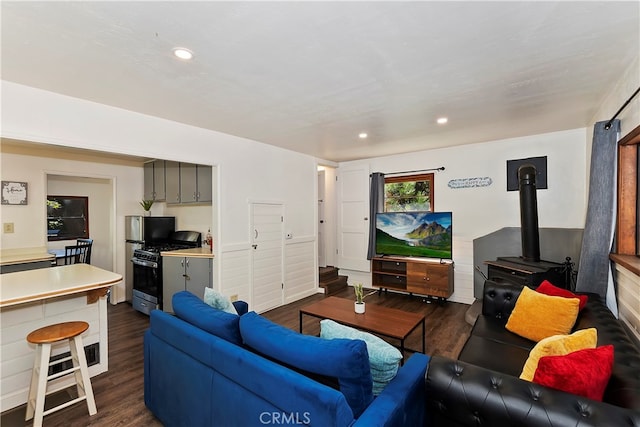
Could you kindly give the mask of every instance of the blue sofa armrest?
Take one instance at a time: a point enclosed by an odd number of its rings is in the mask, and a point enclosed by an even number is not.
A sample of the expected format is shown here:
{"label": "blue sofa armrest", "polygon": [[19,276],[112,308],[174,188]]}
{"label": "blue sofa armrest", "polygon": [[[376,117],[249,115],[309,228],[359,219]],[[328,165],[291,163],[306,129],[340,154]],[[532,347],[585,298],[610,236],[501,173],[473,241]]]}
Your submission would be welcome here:
{"label": "blue sofa armrest", "polygon": [[430,357],[420,353],[414,353],[398,371],[396,376],[374,400],[358,418],[353,425],[365,427],[380,426],[388,427],[395,426],[423,426],[425,419],[425,399],[424,378]]}
{"label": "blue sofa armrest", "polygon": [[233,301],[235,302],[232,302],[239,316],[247,313],[248,311],[248,303],[244,301]]}

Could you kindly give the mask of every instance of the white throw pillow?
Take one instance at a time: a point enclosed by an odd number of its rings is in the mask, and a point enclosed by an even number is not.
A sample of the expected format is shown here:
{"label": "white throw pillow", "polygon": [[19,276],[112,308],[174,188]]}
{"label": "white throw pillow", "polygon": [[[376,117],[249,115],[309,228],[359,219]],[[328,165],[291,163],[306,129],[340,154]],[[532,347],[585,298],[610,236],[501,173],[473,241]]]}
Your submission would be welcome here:
{"label": "white throw pillow", "polygon": [[402,356],[401,352],[395,347],[376,336],[338,323],[332,320],[326,319],[320,322],[321,326],[321,330],[320,337],[327,339],[341,338],[362,340],[366,343],[368,352],[373,383],[373,396],[379,395],[387,384],[396,376]]}
{"label": "white throw pillow", "polygon": [[233,314],[238,314],[234,306],[231,302],[229,298],[213,289],[205,286],[204,293],[204,302],[214,308]]}

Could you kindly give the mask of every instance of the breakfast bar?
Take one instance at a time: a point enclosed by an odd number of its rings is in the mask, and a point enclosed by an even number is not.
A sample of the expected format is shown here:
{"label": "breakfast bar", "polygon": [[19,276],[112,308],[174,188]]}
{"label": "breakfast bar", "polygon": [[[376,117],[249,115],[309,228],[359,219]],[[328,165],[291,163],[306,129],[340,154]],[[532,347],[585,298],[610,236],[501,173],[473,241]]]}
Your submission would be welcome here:
{"label": "breakfast bar", "polygon": [[45,247],[36,247],[32,248],[6,249],[0,249],[0,274],[51,267],[52,263],[55,259],[55,255],[48,253]]}
{"label": "breakfast bar", "polygon": [[[85,349],[88,355],[90,377],[108,371],[107,290],[122,280],[121,275],[87,264],[71,265],[7,273],[0,276],[0,325],[2,338],[0,348],[1,391],[0,412],[24,404],[27,400],[29,384],[35,353],[34,347],[25,340],[30,331],[55,323],[69,321],[84,321],[90,324],[89,328],[83,335]],[[72,384],[72,378],[64,377],[51,382],[49,391],[61,390]],[[63,353],[69,349],[62,347],[58,349],[54,346],[52,355]]]}

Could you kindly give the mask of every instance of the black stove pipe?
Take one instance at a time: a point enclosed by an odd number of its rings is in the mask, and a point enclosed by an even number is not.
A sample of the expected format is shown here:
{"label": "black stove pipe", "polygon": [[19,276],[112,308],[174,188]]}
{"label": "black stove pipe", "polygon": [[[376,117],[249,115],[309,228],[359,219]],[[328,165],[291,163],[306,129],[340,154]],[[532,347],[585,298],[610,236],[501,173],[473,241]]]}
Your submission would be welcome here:
{"label": "black stove pipe", "polygon": [[538,224],[536,186],[536,167],[530,164],[526,164],[519,167],[518,171],[520,203],[522,256],[523,260],[531,262],[540,262],[540,257],[539,229]]}

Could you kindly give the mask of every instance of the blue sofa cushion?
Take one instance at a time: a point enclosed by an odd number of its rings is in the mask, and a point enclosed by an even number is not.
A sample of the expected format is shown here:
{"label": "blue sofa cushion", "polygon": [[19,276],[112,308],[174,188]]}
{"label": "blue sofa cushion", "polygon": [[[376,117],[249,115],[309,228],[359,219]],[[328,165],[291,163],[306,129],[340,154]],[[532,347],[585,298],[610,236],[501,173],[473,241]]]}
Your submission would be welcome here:
{"label": "blue sofa cushion", "polygon": [[402,356],[401,352],[395,347],[376,336],[338,323],[332,320],[327,319],[320,321],[321,329],[320,337],[327,339],[345,338],[348,339],[360,339],[366,342],[369,357],[373,386],[373,395],[378,396],[384,388],[396,376]]}
{"label": "blue sofa cushion", "polygon": [[244,342],[247,346],[268,357],[277,361],[311,373],[337,378],[340,390],[350,407],[356,419],[373,400],[372,387],[372,381],[366,343],[361,340],[340,339],[328,340],[317,337],[303,335],[270,321],[254,312],[250,312],[240,318],[240,331]]}
{"label": "blue sofa cushion", "polygon": [[173,309],[176,316],[185,321],[216,336],[238,345],[242,345],[242,338],[240,334],[239,323],[240,316],[228,313],[210,306],[195,295],[187,291],[182,291],[174,294],[172,300]]}

